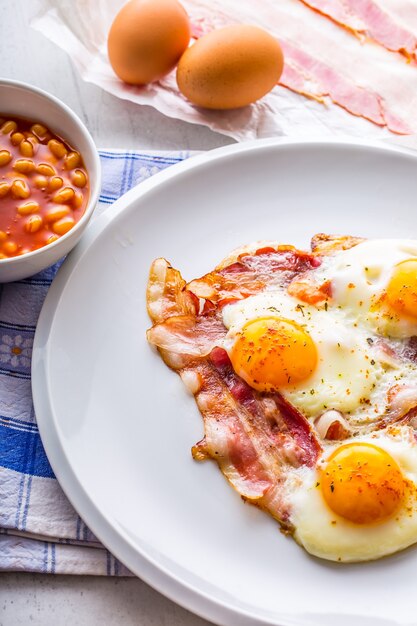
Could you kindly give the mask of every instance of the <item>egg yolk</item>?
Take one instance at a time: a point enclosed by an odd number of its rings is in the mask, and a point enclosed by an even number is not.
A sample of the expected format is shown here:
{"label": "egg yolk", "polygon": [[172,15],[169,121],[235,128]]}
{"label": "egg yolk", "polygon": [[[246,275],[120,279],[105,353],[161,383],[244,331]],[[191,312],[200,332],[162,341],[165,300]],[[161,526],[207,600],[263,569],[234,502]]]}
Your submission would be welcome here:
{"label": "egg yolk", "polygon": [[376,445],[358,442],[341,446],[330,456],[325,466],[321,471],[320,483],[324,499],[333,512],[346,519],[357,524],[368,524],[381,521],[387,518],[397,510],[404,498],[405,482],[400,469],[394,459],[384,450]]}
{"label": "egg yolk", "polygon": [[260,391],[272,391],[287,385],[297,383],[309,377],[317,365],[317,351],[314,343],[310,336],[303,328],[293,321],[275,317],[264,317],[247,322],[238,334],[230,355],[234,369],[249,385]]}
{"label": "egg yolk", "polygon": [[387,298],[390,306],[398,312],[417,318],[417,258],[412,258],[398,263],[395,267],[386,290]]}

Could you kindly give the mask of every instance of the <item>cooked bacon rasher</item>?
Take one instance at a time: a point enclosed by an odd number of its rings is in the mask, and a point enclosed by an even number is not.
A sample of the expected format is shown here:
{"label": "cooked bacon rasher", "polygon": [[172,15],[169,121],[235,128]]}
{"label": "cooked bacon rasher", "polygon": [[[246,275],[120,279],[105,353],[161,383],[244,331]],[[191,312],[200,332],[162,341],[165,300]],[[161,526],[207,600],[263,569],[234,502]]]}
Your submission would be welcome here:
{"label": "cooked bacon rasher", "polygon": [[[226,351],[219,346],[227,332],[221,317],[221,309],[227,303],[256,293],[269,284],[286,284],[321,263],[319,253],[321,244],[331,250],[332,240],[316,241],[316,252],[306,253],[291,246],[263,247],[251,252],[232,255],[212,272],[187,284],[176,269],[172,268],[165,259],[158,258],[151,267],[147,293],[148,311],[153,323],[147,334],[149,342],[157,347],[166,364],[179,374],[189,391],[193,394],[204,421],[204,438],[193,447],[193,457],[197,460],[214,459],[227,479],[242,497],[267,511],[281,523],[284,529],[291,530],[288,520],[289,512],[282,496],[282,485],[289,467],[307,466],[314,467],[320,452],[321,446],[307,419],[277,393],[260,393],[250,387],[234,371]],[[335,239],[333,245],[337,248],[341,245]]]}

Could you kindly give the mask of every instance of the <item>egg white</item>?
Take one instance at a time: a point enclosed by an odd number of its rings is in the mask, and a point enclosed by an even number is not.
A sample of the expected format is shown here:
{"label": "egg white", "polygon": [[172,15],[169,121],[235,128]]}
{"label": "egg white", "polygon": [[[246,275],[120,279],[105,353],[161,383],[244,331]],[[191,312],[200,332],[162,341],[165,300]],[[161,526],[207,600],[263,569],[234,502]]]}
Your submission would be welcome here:
{"label": "egg white", "polygon": [[[387,288],[395,265],[409,258],[417,258],[417,240],[374,240],[364,242],[353,248],[325,258],[322,265],[314,271],[316,282],[331,280],[332,297],[326,305],[310,306],[289,295],[285,288],[274,288],[225,307],[223,311],[223,321],[228,330],[224,346],[230,353],[238,333],[247,322],[260,317],[276,316],[295,321],[309,333],[318,350],[318,366],[307,380],[278,390],[286,399],[312,421],[330,408],[343,412],[356,436],[341,442],[324,441],[324,451],[316,468],[300,467],[289,470],[285,481],[285,497],[290,508],[295,539],[311,554],[328,560],[348,562],[372,560],[397,552],[417,542],[417,444],[410,426],[393,426],[384,431],[371,432],[374,424],[390,411],[390,390],[397,386],[406,390],[416,390],[417,364],[400,356],[410,336],[417,335],[417,322],[381,307],[376,306]],[[333,513],[323,498],[320,485],[320,468],[338,446],[354,441],[372,443],[384,449],[395,459],[407,481],[406,497],[399,510],[385,521],[373,524],[355,524]],[[381,345],[381,334],[384,345],[393,349],[390,357]]]}
{"label": "egg white", "polygon": [[379,306],[378,301],[386,290],[394,268],[398,263],[411,258],[417,258],[417,240],[374,239],[362,242],[350,249],[342,251],[325,259],[322,266],[316,271],[317,280],[331,280],[332,290],[332,298],[328,306],[342,307],[352,320],[359,320],[377,333],[398,338],[403,338],[417,335],[417,322],[409,317],[392,310],[386,305]]}
{"label": "egg white", "polygon": [[379,388],[378,381],[383,377],[384,371],[381,365],[373,356],[373,349],[367,341],[367,335],[356,328],[345,319],[342,312],[335,310],[331,312],[318,309],[300,302],[285,291],[265,291],[225,307],[223,313],[224,324],[229,329],[224,345],[229,352],[232,348],[237,334],[248,321],[261,317],[275,316],[294,321],[309,333],[316,346],[318,353],[318,363],[316,369],[309,378],[297,384],[287,385],[278,391],[308,417],[314,417],[331,408],[351,414],[357,413],[365,417],[369,412],[369,401],[371,396],[378,412],[384,409],[384,397],[379,402],[376,396]]}
{"label": "egg white", "polygon": [[[354,442],[365,442],[377,445],[387,451],[396,461],[409,485],[404,503],[398,511],[385,521],[372,524],[355,524],[337,515],[329,508],[322,495],[319,468],[340,444],[328,446],[316,468],[301,467],[293,470],[288,474],[285,487],[285,496],[291,510],[291,521],[295,528],[294,537],[310,554],[328,560],[346,562],[373,560],[399,551],[417,542],[417,445],[411,429],[407,427],[396,427],[387,432],[379,432],[355,438]],[[352,442],[346,439],[343,444]]]}

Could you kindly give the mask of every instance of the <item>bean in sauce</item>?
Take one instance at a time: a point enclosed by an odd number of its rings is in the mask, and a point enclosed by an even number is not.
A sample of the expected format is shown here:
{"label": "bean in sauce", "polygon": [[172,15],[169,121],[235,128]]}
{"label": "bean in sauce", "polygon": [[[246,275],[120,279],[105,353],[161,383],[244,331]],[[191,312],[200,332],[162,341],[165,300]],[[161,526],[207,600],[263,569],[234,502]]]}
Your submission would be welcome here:
{"label": "bean in sauce", "polygon": [[65,141],[42,124],[24,119],[0,114],[0,260],[33,251],[51,243],[67,233],[82,216],[87,206],[89,195],[89,184],[88,175],[81,154]]}

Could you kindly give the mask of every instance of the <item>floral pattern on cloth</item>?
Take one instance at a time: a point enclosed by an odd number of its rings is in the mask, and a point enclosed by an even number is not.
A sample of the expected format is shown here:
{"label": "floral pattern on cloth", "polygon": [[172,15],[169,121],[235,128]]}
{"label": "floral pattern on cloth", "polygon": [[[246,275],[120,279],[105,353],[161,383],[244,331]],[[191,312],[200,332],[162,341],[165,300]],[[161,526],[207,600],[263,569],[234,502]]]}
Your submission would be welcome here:
{"label": "floral pattern on cloth", "polygon": [[1,338],[0,349],[0,363],[9,364],[13,367],[16,368],[20,366],[24,368],[30,368],[33,342],[33,338],[31,337],[26,338],[19,334],[13,336],[9,334],[3,334]]}

